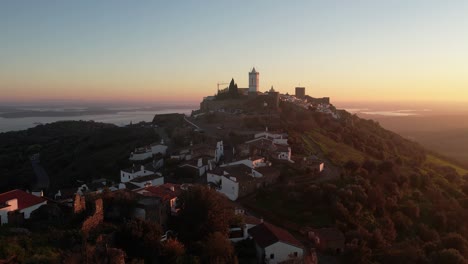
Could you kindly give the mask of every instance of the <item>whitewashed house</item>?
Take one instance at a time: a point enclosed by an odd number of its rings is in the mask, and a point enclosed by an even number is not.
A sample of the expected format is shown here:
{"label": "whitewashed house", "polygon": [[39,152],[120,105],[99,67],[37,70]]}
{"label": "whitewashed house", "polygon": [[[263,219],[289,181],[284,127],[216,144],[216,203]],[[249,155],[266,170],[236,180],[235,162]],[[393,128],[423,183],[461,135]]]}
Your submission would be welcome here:
{"label": "whitewashed house", "polygon": [[269,162],[268,163],[264,157],[258,157],[260,156],[256,157],[253,157],[246,159],[235,161],[226,164],[222,164],[221,167],[225,167],[242,164],[254,169],[256,168],[268,166],[272,165]]}
{"label": "whitewashed house", "polygon": [[[228,198],[233,201],[237,200],[238,198],[253,192],[258,188],[267,184],[274,182],[279,175],[279,171],[270,167],[263,167],[254,169],[244,164],[238,164],[226,167],[219,167],[213,170],[207,171],[207,181],[209,185],[214,186],[217,191],[223,194]],[[267,174],[267,178],[263,176]]]}
{"label": "whitewashed house", "polygon": [[134,166],[130,168],[121,170],[120,177],[121,175],[121,182],[124,183],[129,182],[138,177],[146,176],[150,175],[155,174],[158,169],[162,168],[164,164],[164,160],[162,158],[158,160],[153,160],[153,162],[143,165],[142,165],[138,168]]}
{"label": "whitewashed house", "polygon": [[249,229],[248,232],[255,242],[257,254],[258,263],[267,263],[274,264],[294,259],[301,260],[303,259],[304,251],[302,244],[287,231],[268,223],[264,222]]}
{"label": "whitewashed house", "polygon": [[179,166],[181,168],[185,168],[193,170],[198,177],[204,175],[211,165],[212,168],[214,166],[209,164],[215,161],[210,157],[200,157],[197,159],[190,160],[185,162]]}
{"label": "whitewashed house", "polygon": [[224,155],[224,150],[223,141],[219,141],[216,146],[215,153],[215,162],[218,163],[220,161],[221,157],[225,156]]}
{"label": "whitewashed house", "polygon": [[141,188],[152,186],[156,186],[163,185],[164,183],[164,178],[160,172],[156,172],[156,173],[144,176],[138,177],[129,182]]}
{"label": "whitewashed house", "polygon": [[276,151],[277,159],[291,161],[289,162],[293,162],[291,158],[292,154],[291,152],[291,148],[289,146],[285,145],[276,145]]}
{"label": "whitewashed house", "polygon": [[151,147],[151,151],[153,155],[159,154],[166,155],[166,154],[168,147],[168,146],[164,144],[164,140],[161,140],[160,144],[152,144]]}
{"label": "whitewashed house", "polygon": [[135,148],[135,151],[130,153],[130,160],[137,161],[145,160],[151,158],[155,155],[161,154],[162,155],[166,155],[167,149],[169,147],[164,144],[164,139],[163,141],[162,139],[160,144],[154,143],[152,145],[143,147]]}
{"label": "whitewashed house", "polygon": [[254,136],[255,139],[263,138],[272,140],[274,144],[287,145],[288,145],[288,135],[284,133],[276,133],[268,132],[268,128],[266,128],[266,130],[262,132],[258,133],[257,132]]}
{"label": "whitewashed house", "polygon": [[131,152],[129,160],[136,161],[145,160],[151,158],[153,154],[151,148],[149,147],[139,147],[141,148],[136,148],[134,152]]}
{"label": "whitewashed house", "polygon": [[0,224],[7,224],[9,221],[8,213],[11,212],[17,211],[20,213],[24,214],[24,219],[29,219],[32,212],[34,211],[43,205],[47,204],[47,200],[42,197],[39,197],[18,189],[0,194]]}

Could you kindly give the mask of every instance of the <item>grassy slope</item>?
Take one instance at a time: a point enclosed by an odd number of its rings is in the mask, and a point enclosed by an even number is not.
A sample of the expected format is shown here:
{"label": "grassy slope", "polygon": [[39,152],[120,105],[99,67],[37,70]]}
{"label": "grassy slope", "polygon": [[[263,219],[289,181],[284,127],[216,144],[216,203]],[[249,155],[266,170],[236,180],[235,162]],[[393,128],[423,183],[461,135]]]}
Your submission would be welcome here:
{"label": "grassy slope", "polygon": [[454,168],[457,172],[458,173],[462,175],[468,174],[468,170],[462,167],[449,162],[441,158],[435,156],[431,154],[430,154],[428,155],[427,156],[427,163],[432,163],[441,166],[446,166]]}
{"label": "grassy slope", "polygon": [[367,155],[343,143],[337,142],[327,137],[320,133],[316,130],[306,132],[302,137],[303,140],[307,149],[313,152],[312,147],[314,145],[319,146],[321,152],[331,159],[334,163],[338,165],[342,165],[351,159],[360,162],[364,161]]}

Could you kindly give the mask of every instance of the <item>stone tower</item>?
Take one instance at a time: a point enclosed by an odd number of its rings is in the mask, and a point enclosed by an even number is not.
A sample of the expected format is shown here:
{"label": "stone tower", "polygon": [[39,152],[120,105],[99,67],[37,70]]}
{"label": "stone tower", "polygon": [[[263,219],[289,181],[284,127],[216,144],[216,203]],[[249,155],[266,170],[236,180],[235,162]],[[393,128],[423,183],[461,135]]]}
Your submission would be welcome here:
{"label": "stone tower", "polygon": [[254,67],[250,73],[249,71],[249,93],[257,93],[259,89],[259,72],[256,71]]}

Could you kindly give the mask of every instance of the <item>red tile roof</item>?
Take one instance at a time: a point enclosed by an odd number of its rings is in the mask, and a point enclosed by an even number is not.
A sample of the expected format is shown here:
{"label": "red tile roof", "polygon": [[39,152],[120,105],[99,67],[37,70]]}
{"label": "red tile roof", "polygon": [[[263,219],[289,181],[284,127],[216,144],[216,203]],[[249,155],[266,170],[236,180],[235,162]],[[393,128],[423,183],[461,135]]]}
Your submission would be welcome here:
{"label": "red tile roof", "polygon": [[180,185],[176,184],[167,183],[162,185],[156,186],[151,186],[146,188],[139,191],[137,192],[145,196],[158,197],[162,199],[164,201],[168,201],[179,196],[177,195],[180,195],[181,191]]}
{"label": "red tile roof", "polygon": [[18,189],[14,190],[3,193],[0,194],[0,205],[4,204],[8,201],[13,199],[17,199],[18,201],[18,210],[21,210],[38,204],[42,203],[47,200],[46,199],[33,195],[21,190]]}
{"label": "red tile roof", "polygon": [[249,229],[248,232],[253,238],[260,247],[264,248],[269,246],[277,242],[281,242],[289,244],[297,247],[302,248],[302,244],[296,239],[287,231],[268,223],[264,222]]}

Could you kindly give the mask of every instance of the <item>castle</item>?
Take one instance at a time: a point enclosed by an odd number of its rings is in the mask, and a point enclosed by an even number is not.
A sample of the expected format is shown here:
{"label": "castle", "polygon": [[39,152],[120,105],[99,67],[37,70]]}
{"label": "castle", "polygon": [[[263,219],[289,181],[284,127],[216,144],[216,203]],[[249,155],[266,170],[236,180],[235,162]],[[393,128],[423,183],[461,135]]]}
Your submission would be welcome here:
{"label": "castle", "polygon": [[255,109],[277,109],[279,106],[279,92],[274,91],[273,87],[267,92],[263,93],[259,91],[259,77],[260,73],[254,67],[248,74],[248,80],[249,88],[237,88],[237,84],[234,83],[234,79],[232,79],[228,88],[222,90],[218,90],[217,96],[209,96],[204,98],[200,105],[200,110],[205,112],[208,111],[217,111],[223,109],[244,109],[247,107]]}

